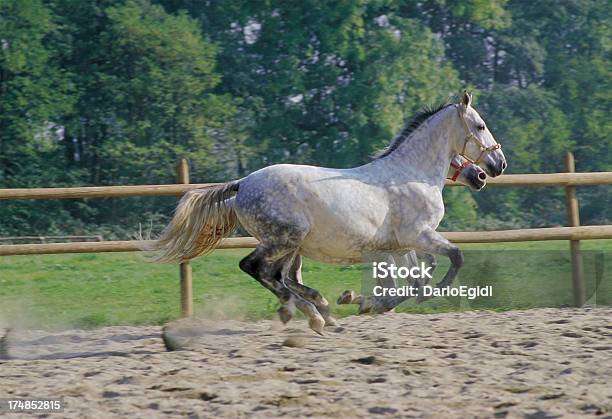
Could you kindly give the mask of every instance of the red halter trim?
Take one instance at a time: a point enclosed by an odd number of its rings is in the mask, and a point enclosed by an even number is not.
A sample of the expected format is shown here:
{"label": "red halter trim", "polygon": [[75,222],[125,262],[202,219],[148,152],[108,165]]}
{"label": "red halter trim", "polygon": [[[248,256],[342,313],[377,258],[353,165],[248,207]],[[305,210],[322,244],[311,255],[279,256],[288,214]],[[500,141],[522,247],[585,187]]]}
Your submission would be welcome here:
{"label": "red halter trim", "polygon": [[457,181],[456,180],[464,169],[471,164],[470,163],[469,161],[464,161],[461,165],[457,165],[452,162],[451,163],[451,167],[456,168],[455,172],[451,178],[449,178],[453,181]]}

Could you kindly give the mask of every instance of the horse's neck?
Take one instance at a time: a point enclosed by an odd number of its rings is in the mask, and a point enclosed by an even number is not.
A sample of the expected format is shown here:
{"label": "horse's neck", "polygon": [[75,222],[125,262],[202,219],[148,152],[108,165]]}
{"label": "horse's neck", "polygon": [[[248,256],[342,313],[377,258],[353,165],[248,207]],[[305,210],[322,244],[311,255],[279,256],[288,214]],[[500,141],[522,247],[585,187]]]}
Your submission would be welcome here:
{"label": "horse's neck", "polygon": [[390,178],[396,183],[409,182],[422,182],[442,188],[447,175],[452,156],[450,135],[452,122],[448,121],[448,109],[441,111],[414,132],[392,152],[385,157],[372,162],[372,169],[390,174]]}

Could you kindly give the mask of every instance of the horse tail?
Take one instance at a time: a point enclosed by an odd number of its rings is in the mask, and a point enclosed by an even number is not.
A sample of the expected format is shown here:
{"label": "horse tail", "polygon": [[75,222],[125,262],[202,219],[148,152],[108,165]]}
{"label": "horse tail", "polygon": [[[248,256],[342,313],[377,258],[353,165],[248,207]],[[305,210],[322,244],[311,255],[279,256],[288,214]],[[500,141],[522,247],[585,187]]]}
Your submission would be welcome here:
{"label": "horse tail", "polygon": [[218,245],[222,239],[230,235],[239,223],[232,204],[228,200],[238,192],[239,180],[223,184],[190,191],[183,196],[176,209],[173,217],[158,239],[142,250],[158,250],[159,254],[150,259],[154,262],[182,262],[213,251]]}

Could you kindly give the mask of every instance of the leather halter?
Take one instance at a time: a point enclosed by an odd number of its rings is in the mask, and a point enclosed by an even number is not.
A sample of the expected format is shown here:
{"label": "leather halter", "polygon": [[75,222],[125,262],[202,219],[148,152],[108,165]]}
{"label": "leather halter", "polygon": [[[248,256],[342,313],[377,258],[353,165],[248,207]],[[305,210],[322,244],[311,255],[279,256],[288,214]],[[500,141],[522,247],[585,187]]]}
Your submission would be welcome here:
{"label": "leather halter", "polygon": [[452,181],[456,181],[456,180],[465,168],[469,166],[471,163],[467,160],[462,163],[463,164],[458,165],[454,163],[451,160],[450,166],[454,168],[455,170],[453,176],[449,178],[447,176],[447,179],[451,179]]}
{"label": "leather halter", "polygon": [[[501,144],[497,143],[493,145],[488,147],[483,144],[477,136],[473,133],[465,119],[464,113],[462,113],[460,109],[460,105],[455,105],[460,118],[466,130],[467,134],[465,138],[462,150],[459,154],[463,157],[469,162],[475,164],[480,163],[487,153],[496,150],[501,149]],[[471,159],[470,157],[465,154],[467,145],[471,141],[475,142],[479,146],[480,150],[480,154],[476,160]]]}

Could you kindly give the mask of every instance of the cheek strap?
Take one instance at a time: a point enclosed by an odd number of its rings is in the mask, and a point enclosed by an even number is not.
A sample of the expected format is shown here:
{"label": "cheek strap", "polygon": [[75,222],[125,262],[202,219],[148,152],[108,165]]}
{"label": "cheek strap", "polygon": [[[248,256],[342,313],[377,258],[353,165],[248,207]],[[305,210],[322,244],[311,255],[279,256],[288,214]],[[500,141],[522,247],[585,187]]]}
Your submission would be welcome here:
{"label": "cheek strap", "polygon": [[456,180],[465,168],[471,164],[467,161],[464,161],[461,165],[457,165],[451,162],[451,168],[452,166],[455,170],[455,171],[453,175],[450,179],[453,181],[457,181]]}
{"label": "cheek strap", "polygon": [[[466,136],[464,140],[462,151],[459,154],[470,162],[474,164],[479,164],[486,155],[492,151],[496,150],[501,149],[501,143],[496,143],[490,147],[485,146],[471,130],[465,119],[464,114],[460,110],[459,105],[455,105],[460,118],[466,130]],[[470,157],[466,155],[466,150],[468,143],[472,141],[476,143],[480,150],[480,154],[476,160],[471,159]]]}

